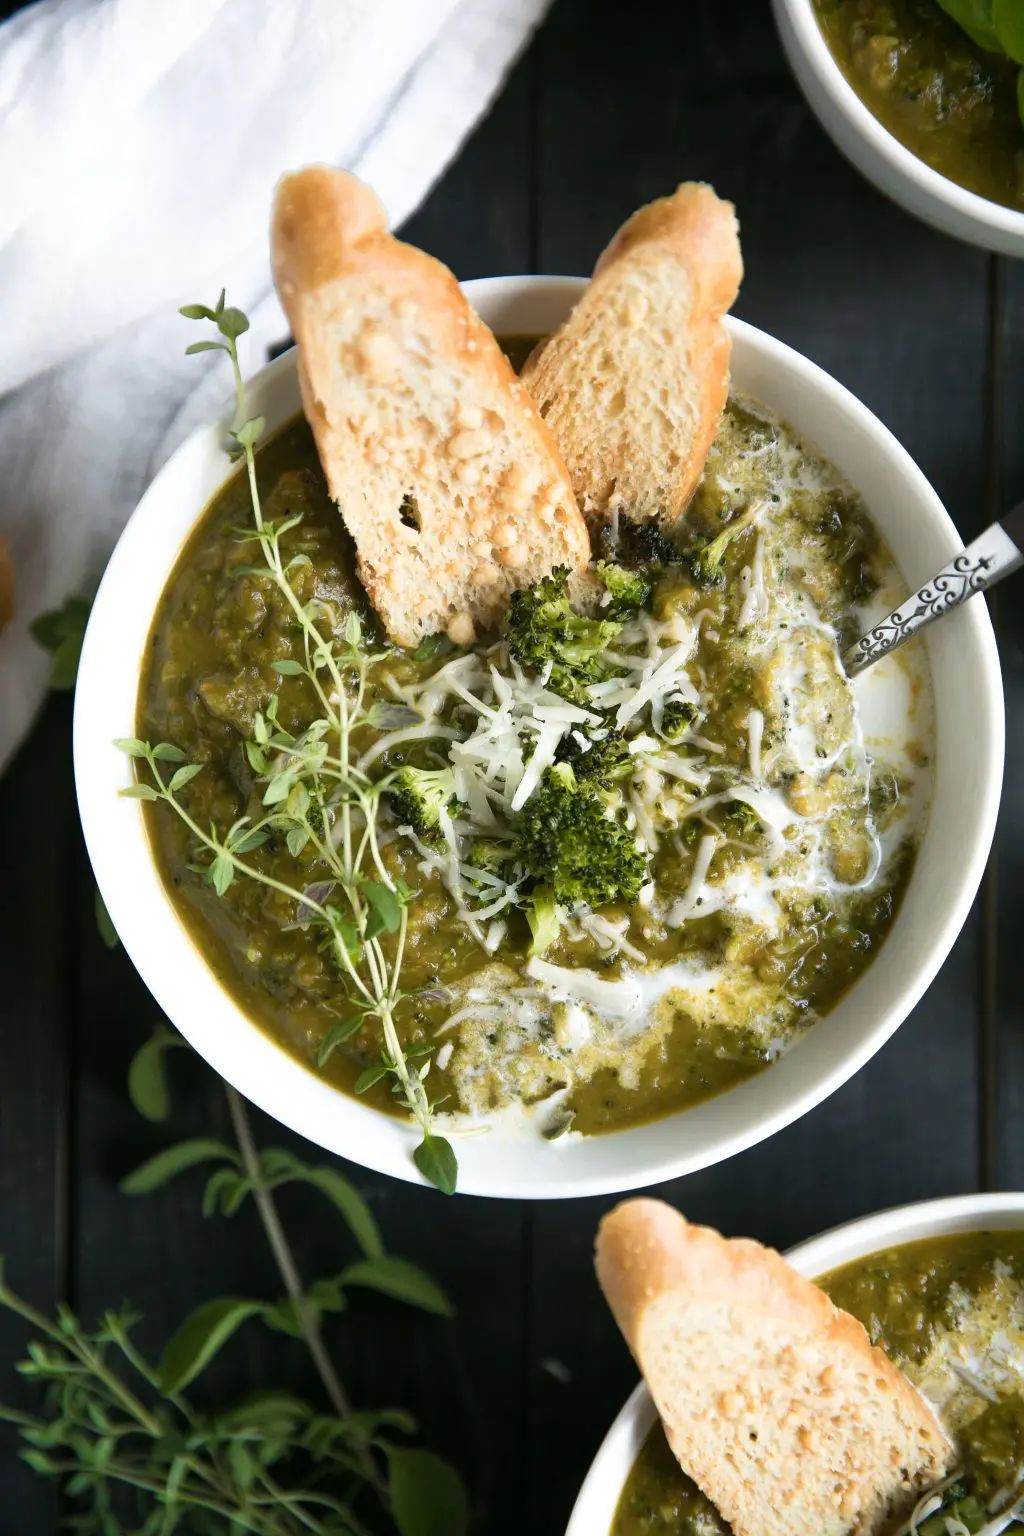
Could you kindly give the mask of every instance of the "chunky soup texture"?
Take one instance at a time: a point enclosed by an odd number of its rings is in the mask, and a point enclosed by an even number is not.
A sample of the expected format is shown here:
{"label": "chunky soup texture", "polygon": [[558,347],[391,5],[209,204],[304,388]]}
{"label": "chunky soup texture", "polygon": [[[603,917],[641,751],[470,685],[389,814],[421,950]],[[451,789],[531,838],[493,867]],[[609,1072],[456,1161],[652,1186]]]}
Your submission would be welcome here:
{"label": "chunky soup texture", "polygon": [[854,90],[882,125],[925,163],[971,192],[1012,208],[1024,208],[1024,131],[1018,99],[1018,67],[1004,56],[979,48],[935,0],[813,0],[820,26],[831,52]]}
{"label": "chunky soup texture", "polygon": [[[947,1491],[947,1509],[919,1525],[920,1536],[947,1536],[948,1530],[978,1530],[984,1522],[983,1510],[1015,1489],[1024,1471],[1024,1233],[1004,1231],[965,1234],[903,1245],[854,1262],[823,1277],[820,1283],[838,1305],[862,1321],[869,1335],[928,1397],[958,1447],[958,1485]],[[659,1425],[655,1427],[640,1453],[613,1518],[609,1536],[728,1536],[729,1528],[675,1461]]]}
{"label": "chunky soup texture", "polygon": [[[869,962],[888,931],[911,867],[929,782],[929,693],[922,660],[881,664],[886,721],[875,731],[837,659],[866,616],[886,611],[903,595],[895,569],[856,495],[784,425],[751,402],[731,401],[684,531],[673,546],[626,523],[605,533],[605,553],[644,578],[648,604],[621,613],[598,680],[566,699],[555,678],[516,663],[499,637],[462,652],[440,637],[409,654],[378,640],[368,684],[376,715],[357,743],[366,772],[450,766],[457,791],[444,841],[425,842],[386,810],[380,839],[389,869],[414,889],[397,1022],[404,1043],[431,1052],[431,1090],[449,1112],[552,1137],[607,1130],[688,1106],[761,1070],[836,1002]],[[249,521],[247,486],[236,475],[212,502],[178,561],[154,621],[139,703],[139,735],[174,743],[205,769],[180,796],[197,823],[225,828],[259,804],[246,746],[255,714],[276,697],[279,721],[296,732],[314,716],[308,681],[274,670],[300,653],[282,595],[251,565],[236,532]],[[345,982],[287,895],[239,880],[221,897],[200,876],[187,827],[159,806],[146,808],[157,861],[176,908],[219,978],[259,1026],[314,1071],[320,1041],[345,1008]],[[533,956],[520,875],[493,847],[528,815],[549,764],[571,762],[582,780],[612,741],[624,760],[601,794],[649,866],[637,900],[561,908],[558,936]],[[300,599],[318,598],[339,633],[354,609],[371,635],[376,624],[353,572],[353,549],[326,490],[306,423],[297,419],[258,451],[257,465],[267,518],[302,517],[286,536]],[[312,887],[323,874],[310,848],[294,856],[273,837],[252,858],[289,888]],[[355,1033],[320,1069],[346,1091],[379,1053],[370,1029]],[[571,592],[577,607],[608,618],[616,598],[592,577]],[[394,1103],[384,1082],[368,1088],[367,1099],[386,1111]]]}

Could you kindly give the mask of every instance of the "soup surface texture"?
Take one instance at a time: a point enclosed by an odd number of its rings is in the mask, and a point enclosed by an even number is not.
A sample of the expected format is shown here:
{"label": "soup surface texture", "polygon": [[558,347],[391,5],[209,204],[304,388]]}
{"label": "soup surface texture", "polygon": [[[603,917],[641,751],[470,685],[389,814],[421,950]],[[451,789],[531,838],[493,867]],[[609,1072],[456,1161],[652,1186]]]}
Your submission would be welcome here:
{"label": "soup surface texture", "polygon": [[[454,796],[439,838],[424,841],[383,806],[379,841],[387,868],[413,888],[396,1025],[404,1045],[429,1061],[432,1093],[447,1114],[551,1138],[607,1130],[688,1106],[761,1070],[838,1000],[884,941],[909,874],[928,799],[932,707],[922,652],[886,659],[851,688],[837,658],[861,625],[887,611],[905,594],[894,566],[857,496],[784,425],[750,402],[732,400],[677,546],[625,524],[608,539],[609,555],[638,572],[647,602],[624,611],[595,578],[573,599],[614,624],[594,681],[566,697],[557,676],[517,663],[500,637],[461,651],[442,637],[406,653],[382,640],[353,571],[352,547],[326,490],[306,422],[296,419],[257,453],[265,516],[302,518],[284,537],[301,601],[315,600],[338,636],[356,610],[375,654],[365,682],[374,720],[358,734],[359,763],[372,778],[403,765],[454,772]],[[298,734],[316,715],[309,681],[294,674],[301,644],[286,604],[238,537],[250,519],[246,482],[236,474],[214,500],[181,555],[155,617],[139,701],[139,735],[172,743],[203,768],[179,796],[196,823],[224,828],[260,810],[261,785],[252,765],[254,719],[276,699],[277,719]],[[240,879],[218,896],[187,827],[160,805],[146,807],[153,846],[169,895],[211,967],[253,1020],[298,1059],[349,1091],[380,1057],[372,1027],[357,1030],[317,1069],[320,1041],[346,1010],[346,982],[288,894]],[[636,900],[561,905],[544,951],[531,953],[530,887],[514,854],[532,813],[534,844],[549,838],[537,797],[568,764],[646,867]],[[296,851],[272,836],[251,859],[289,891],[315,888],[326,874],[311,845]],[[394,1107],[387,1083],[362,1081],[367,1098],[381,1110]],[[614,747],[619,758],[605,781],[593,766]]]}
{"label": "soup surface texture", "polygon": [[[947,1536],[946,1519],[960,1518],[963,1530],[977,1530],[984,1521],[979,1510],[1018,1484],[1024,1469],[1024,1232],[1002,1231],[958,1235],[913,1243],[882,1251],[825,1275],[819,1282],[836,1303],[863,1323],[873,1343],[880,1345],[929,1400],[958,1446],[958,1486],[946,1495],[961,1506],[920,1523],[920,1536]],[[655,1426],[642,1448],[615,1513],[609,1536],[729,1536],[729,1527],[675,1461],[659,1424]]]}
{"label": "soup surface texture", "polygon": [[1018,99],[1018,67],[1003,55],[981,49],[941,8],[937,0],[813,0],[820,26],[831,52],[853,89],[880,123],[908,149],[935,170],[973,193],[1012,208],[1024,209],[1024,131]]}

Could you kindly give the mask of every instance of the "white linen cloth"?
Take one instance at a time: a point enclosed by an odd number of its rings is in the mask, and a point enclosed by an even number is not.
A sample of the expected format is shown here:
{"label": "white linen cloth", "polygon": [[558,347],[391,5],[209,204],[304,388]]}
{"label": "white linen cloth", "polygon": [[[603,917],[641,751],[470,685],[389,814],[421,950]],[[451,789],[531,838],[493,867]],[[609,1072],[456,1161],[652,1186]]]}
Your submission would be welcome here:
{"label": "white linen cloth", "polygon": [[179,303],[213,303],[222,285],[253,322],[239,349],[246,372],[261,366],[267,345],[288,333],[270,281],[267,234],[273,187],[281,172],[315,160],[346,166],[377,189],[395,225],[413,211],[487,105],[548,0],[136,0],[43,0],[0,28],[0,521],[14,567],[16,617],[0,636],[0,769],[23,738],[45,691],[49,660],[27,633],[30,620],[94,584],[121,528],[155,470],[190,427],[215,411],[229,390],[221,353],[184,358],[184,346],[196,336],[175,312]]}

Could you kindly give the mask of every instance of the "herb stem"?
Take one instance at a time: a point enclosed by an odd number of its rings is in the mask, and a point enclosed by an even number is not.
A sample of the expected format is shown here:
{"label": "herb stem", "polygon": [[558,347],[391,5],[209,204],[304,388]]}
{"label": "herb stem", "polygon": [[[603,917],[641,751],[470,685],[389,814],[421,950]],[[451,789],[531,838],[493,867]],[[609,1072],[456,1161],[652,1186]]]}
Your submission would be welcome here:
{"label": "herb stem", "polygon": [[246,1172],[252,1184],[254,1196],[264,1229],[287,1293],[295,1308],[298,1321],[326,1394],[338,1416],[344,1418],[351,1413],[351,1404],[323,1343],[319,1328],[312,1317],[294,1255],[279,1217],[272,1194],[263,1182],[257,1153],[244,1103],[236,1090],[225,1083],[225,1090],[234,1131]]}
{"label": "herb stem", "polygon": [[[225,1082],[225,1092],[235,1135],[265,1233],[287,1293],[293,1305],[301,1332],[326,1395],[338,1417],[347,1418],[351,1412],[349,1398],[326,1348],[318,1322],[306,1299],[305,1290],[292,1249],[280,1219],[272,1193],[263,1180],[257,1152],[244,1102],[236,1090]],[[364,1473],[380,1495],[386,1497],[385,1487],[378,1468],[368,1450],[363,1446],[358,1456]]]}

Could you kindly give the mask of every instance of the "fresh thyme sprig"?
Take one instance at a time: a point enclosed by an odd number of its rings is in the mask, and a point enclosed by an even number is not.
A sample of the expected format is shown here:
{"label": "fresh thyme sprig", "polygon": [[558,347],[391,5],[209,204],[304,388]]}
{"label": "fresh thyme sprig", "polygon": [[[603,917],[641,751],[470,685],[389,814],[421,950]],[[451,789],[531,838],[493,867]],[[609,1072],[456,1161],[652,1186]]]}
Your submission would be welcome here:
{"label": "fresh thyme sprig", "polygon": [[[292,900],[298,924],[319,927],[349,991],[351,1009],[325,1037],[319,1063],[353,1033],[375,1020],[380,1030],[380,1061],[363,1072],[355,1087],[362,1092],[387,1075],[398,1099],[420,1129],[421,1139],[412,1156],[423,1177],[447,1194],[455,1192],[458,1164],[449,1142],[433,1130],[435,1105],[425,1085],[433,1060],[428,1047],[404,1047],[394,1017],[406,995],[399,986],[413,892],[390,872],[382,856],[377,829],[380,799],[390,780],[372,780],[354,761],[353,734],[372,723],[366,702],[369,667],[374,660],[357,614],[349,612],[338,636],[334,608],[316,598],[304,602],[290,577],[310,559],[302,552],[289,555],[283,540],[302,520],[297,514],[276,522],[264,517],[256,471],[255,448],[266,428],[263,417],[249,415],[236,341],[249,327],[244,313],[225,304],[223,291],[215,306],[187,305],[180,311],[186,318],[213,322],[221,339],[193,343],[187,353],[221,350],[229,356],[235,383],[236,423],[228,445],[229,456],[245,461],[254,525],[238,537],[259,547],[264,563],[249,570],[272,581],[291,614],[301,642],[302,659],[284,658],[272,664],[281,677],[304,677],[321,713],[296,735],[278,720],[276,695],[255,716],[245,750],[262,787],[263,816],[239,818],[225,833],[198,825],[180,795],[201,768],[172,743],[126,738],[117,743],[146,773],[123,794],[166,804],[186,825],[198,850],[209,857],[200,871],[221,897],[238,878],[250,879]],[[293,857],[315,859],[319,879],[299,889],[272,876],[249,856],[272,837],[282,838]]]}

